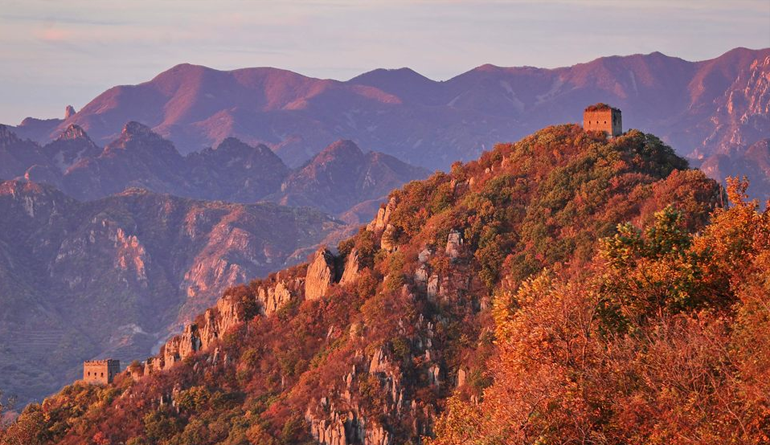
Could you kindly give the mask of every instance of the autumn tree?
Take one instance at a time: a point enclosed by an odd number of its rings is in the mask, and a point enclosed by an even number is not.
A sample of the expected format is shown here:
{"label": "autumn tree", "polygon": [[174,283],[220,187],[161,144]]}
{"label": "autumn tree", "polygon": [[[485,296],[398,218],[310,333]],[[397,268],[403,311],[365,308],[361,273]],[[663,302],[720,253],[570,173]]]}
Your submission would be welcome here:
{"label": "autumn tree", "polygon": [[490,372],[494,380],[479,403],[454,396],[437,426],[437,437],[431,444],[576,443],[627,444],[767,443],[770,420],[768,389],[770,334],[770,216],[754,202],[746,202],[746,182],[730,181],[730,208],[714,211],[711,224],[699,234],[690,233],[683,222],[688,217],[670,206],[657,214],[650,225],[641,229],[621,224],[616,235],[604,240],[601,251],[592,264],[573,273],[544,273],[515,289],[502,287],[497,295],[494,307],[497,352]]}

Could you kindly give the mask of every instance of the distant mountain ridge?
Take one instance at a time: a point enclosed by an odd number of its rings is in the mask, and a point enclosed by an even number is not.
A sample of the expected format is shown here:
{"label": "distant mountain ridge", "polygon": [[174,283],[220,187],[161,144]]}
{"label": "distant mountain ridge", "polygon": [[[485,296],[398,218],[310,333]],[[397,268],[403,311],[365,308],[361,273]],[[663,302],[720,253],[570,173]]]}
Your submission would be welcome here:
{"label": "distant mountain ridge", "polygon": [[754,181],[750,186],[754,196],[770,199],[770,139],[762,139],[753,144],[745,150],[741,150],[731,154],[717,154],[708,158],[700,167],[709,177],[716,178],[748,176]]}
{"label": "distant mountain ridge", "polygon": [[215,145],[231,135],[251,145],[264,143],[276,152],[289,166],[298,167],[337,139],[348,139],[429,169],[446,168],[455,160],[471,160],[500,140],[516,140],[544,125],[580,121],[580,112],[587,103],[606,102],[623,109],[625,126],[655,132],[682,154],[696,160],[750,145],[770,134],[770,88],[770,49],[752,50],[738,47],[712,60],[691,62],[657,52],[641,55],[605,57],[568,67],[548,69],[483,65],[445,81],[433,81],[407,68],[392,70],[378,69],[344,81],[313,78],[274,68],[251,68],[223,71],[188,64],[178,65],[139,85],[113,87],[64,120],[26,119],[16,130],[20,135],[40,141],[52,140],[72,123],[82,127],[100,144],[116,139],[126,121],[133,120],[144,123],[187,153]]}
{"label": "distant mountain ridge", "polygon": [[[384,197],[392,190],[406,182],[404,178],[417,179],[427,177],[427,170],[404,163],[392,156],[377,152],[364,153],[357,145],[350,141],[338,141],[326,148],[312,159],[306,166],[291,173],[281,185],[281,191],[274,196],[274,200],[282,204],[294,206],[306,206],[323,208],[334,214],[339,214],[366,200]],[[356,190],[358,194],[352,195],[347,190]]]}
{"label": "distant mountain ridge", "polygon": [[[338,215],[363,202],[384,198],[390,190],[412,180],[428,177],[428,170],[406,164],[391,156],[375,152],[365,153],[351,141],[340,141],[332,145],[301,169],[292,171],[265,145],[250,146],[232,137],[226,138],[215,148],[209,148],[182,156],[173,144],[142,124],[130,121],[124,127],[119,137],[100,149],[80,126],[72,124],[54,141],[42,147],[28,140],[21,140],[8,127],[0,126],[0,179],[20,179],[53,185],[76,199],[85,200],[99,199],[135,187],[196,199],[249,203],[267,200],[295,206],[307,206]],[[376,209],[363,213],[364,219],[371,219]]]}

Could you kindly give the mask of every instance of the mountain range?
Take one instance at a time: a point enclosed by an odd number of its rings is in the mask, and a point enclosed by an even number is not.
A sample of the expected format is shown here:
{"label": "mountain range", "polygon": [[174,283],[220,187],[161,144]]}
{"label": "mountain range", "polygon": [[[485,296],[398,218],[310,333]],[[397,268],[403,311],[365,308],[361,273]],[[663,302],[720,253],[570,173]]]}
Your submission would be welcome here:
{"label": "mountain range", "polygon": [[0,304],[3,308],[0,325],[0,388],[17,395],[22,403],[48,394],[76,376],[83,360],[106,355],[127,359],[144,355],[180,325],[211,304],[227,288],[300,261],[312,252],[312,247],[342,228],[342,223],[318,211],[307,208],[298,209],[269,203],[252,205],[198,201],[136,189],[89,202],[76,201],[50,186],[18,181],[0,181]]}
{"label": "mountain range", "polygon": [[195,199],[247,203],[271,201],[293,206],[307,206],[342,217],[352,211],[345,219],[354,222],[371,219],[384,196],[391,190],[409,181],[426,177],[429,173],[426,169],[412,166],[383,153],[373,152],[365,153],[352,141],[339,141],[329,146],[300,168],[291,170],[265,145],[250,146],[232,137],[226,138],[215,148],[209,148],[182,156],[172,143],[141,124],[132,121],[126,124],[118,137],[101,149],[89,137],[81,127],[71,124],[53,141],[43,146],[29,140],[21,140],[10,128],[0,126],[0,179],[16,179],[53,185],[78,200],[99,199],[134,187]]}
{"label": "mountain range", "polygon": [[432,169],[447,169],[454,161],[474,159],[497,142],[516,140],[545,125],[580,121],[584,105],[601,101],[622,109],[625,127],[654,132],[681,154],[698,164],[714,155],[731,155],[770,135],[770,49],[753,50],[739,47],[711,60],[691,62],[657,52],[643,55],[605,57],[568,67],[552,69],[483,65],[445,81],[433,81],[407,68],[391,70],[379,69],[342,81],[313,78],[274,68],[248,68],[225,72],[194,65],[178,65],[139,85],[113,87],[95,98],[75,114],[69,108],[66,119],[25,119],[15,130],[20,136],[44,143],[54,139],[72,123],[81,126],[101,145],[116,139],[127,120],[139,121],[175,143],[183,155],[218,144],[230,136],[252,145],[265,143],[291,167],[300,166],[334,141],[347,138],[364,147],[372,147],[410,163]]}

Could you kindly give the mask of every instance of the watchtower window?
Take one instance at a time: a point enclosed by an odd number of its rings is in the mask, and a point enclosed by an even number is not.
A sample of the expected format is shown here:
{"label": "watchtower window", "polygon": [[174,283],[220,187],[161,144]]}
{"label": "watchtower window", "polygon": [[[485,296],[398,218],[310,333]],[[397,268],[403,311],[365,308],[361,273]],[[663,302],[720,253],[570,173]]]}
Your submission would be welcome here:
{"label": "watchtower window", "polygon": [[101,376],[102,377],[104,377],[104,373],[102,371]]}

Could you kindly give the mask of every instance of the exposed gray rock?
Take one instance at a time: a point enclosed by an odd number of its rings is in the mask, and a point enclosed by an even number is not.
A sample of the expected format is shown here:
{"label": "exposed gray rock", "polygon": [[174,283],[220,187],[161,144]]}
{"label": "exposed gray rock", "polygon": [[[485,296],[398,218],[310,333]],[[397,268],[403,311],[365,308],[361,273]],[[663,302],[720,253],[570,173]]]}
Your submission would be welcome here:
{"label": "exposed gray rock", "polygon": [[380,243],[380,247],[384,250],[391,252],[397,250],[396,241],[396,234],[397,230],[396,227],[391,224],[387,224],[386,228],[382,234]]}
{"label": "exposed gray rock", "polygon": [[445,250],[446,254],[453,260],[457,259],[460,255],[461,251],[460,251],[463,241],[461,234],[458,230],[454,229],[449,233]]}

